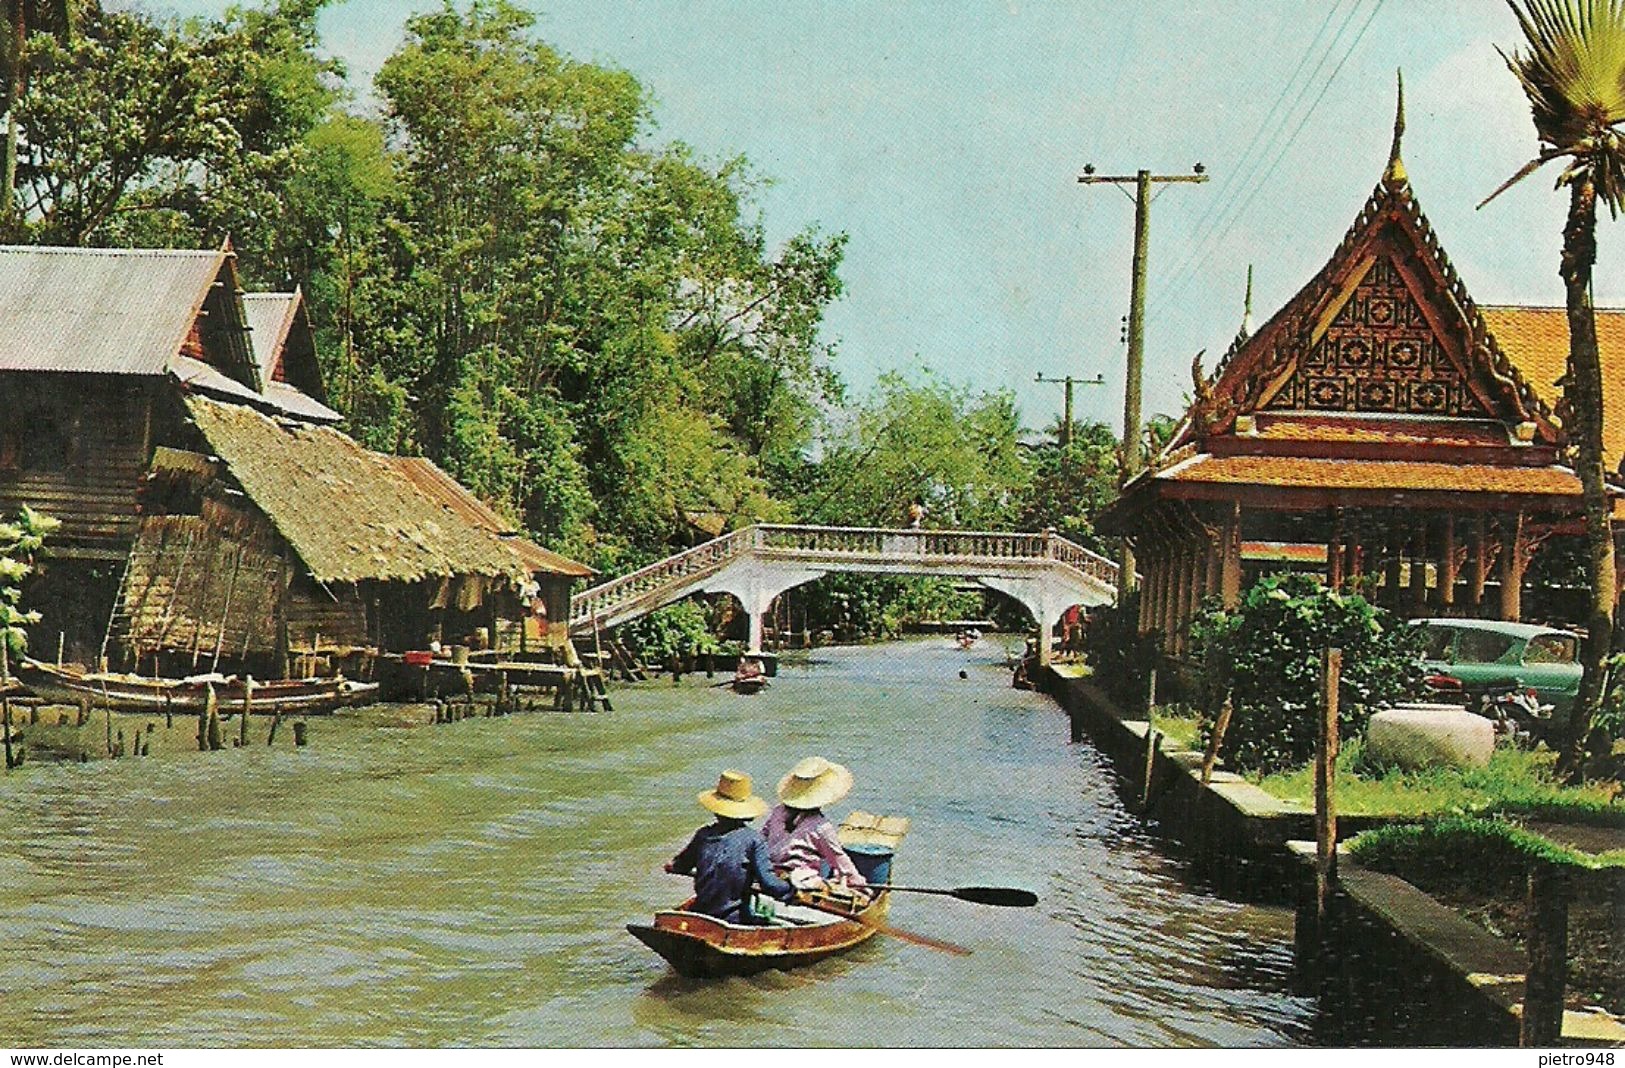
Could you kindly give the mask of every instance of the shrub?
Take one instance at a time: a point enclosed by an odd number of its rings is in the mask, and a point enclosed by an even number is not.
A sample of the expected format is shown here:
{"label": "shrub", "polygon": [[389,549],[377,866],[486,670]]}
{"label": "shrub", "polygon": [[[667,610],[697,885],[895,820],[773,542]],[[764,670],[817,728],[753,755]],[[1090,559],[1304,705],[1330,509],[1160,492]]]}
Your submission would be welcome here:
{"label": "shrub", "polygon": [[1141,710],[1146,698],[1150,670],[1156,665],[1160,650],[1159,637],[1154,634],[1141,635],[1138,629],[1140,591],[1136,590],[1123,599],[1123,604],[1095,608],[1088,614],[1084,629],[1084,652],[1095,682],[1103,687],[1125,712],[1134,714]]}
{"label": "shrub", "polygon": [[1358,595],[1327,590],[1315,575],[1284,574],[1265,577],[1248,590],[1234,611],[1207,610],[1192,627],[1210,713],[1229,691],[1235,708],[1223,745],[1228,763],[1243,771],[1270,773],[1306,763],[1313,757],[1317,739],[1321,655],[1326,647],[1342,648],[1343,662],[1339,715],[1340,737],[1354,738],[1373,712],[1419,692],[1422,675],[1420,633]]}
{"label": "shrub", "polygon": [[622,633],[646,663],[660,664],[673,657],[685,657],[693,653],[713,653],[721,651],[719,642],[712,632],[705,607],[701,602],[690,599],[667,605],[625,625]]}

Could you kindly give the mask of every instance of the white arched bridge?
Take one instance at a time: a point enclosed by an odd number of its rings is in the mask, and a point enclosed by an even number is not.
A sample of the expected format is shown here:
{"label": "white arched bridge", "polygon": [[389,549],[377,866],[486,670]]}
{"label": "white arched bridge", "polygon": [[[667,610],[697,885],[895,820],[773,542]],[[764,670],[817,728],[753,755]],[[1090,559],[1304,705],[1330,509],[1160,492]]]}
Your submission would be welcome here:
{"label": "white arched bridge", "polygon": [[[619,625],[695,593],[726,593],[736,597],[749,617],[750,650],[761,650],[763,620],[776,596],[835,571],[968,578],[1022,602],[1046,635],[1071,605],[1093,606],[1112,602],[1116,596],[1118,564],[1054,534],[802,526],[757,524],[741,529],[572,596],[569,624],[574,635]],[[1049,661],[1049,642],[1040,642],[1040,659]]]}

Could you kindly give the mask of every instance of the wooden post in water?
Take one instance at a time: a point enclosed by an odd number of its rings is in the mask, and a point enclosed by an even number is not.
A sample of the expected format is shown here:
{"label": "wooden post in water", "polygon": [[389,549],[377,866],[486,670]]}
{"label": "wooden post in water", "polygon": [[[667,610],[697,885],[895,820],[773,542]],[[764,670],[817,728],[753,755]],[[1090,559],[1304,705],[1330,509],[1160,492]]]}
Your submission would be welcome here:
{"label": "wooden post in water", "polygon": [[1336,877],[1336,854],[1337,832],[1335,801],[1335,763],[1339,746],[1338,729],[1339,688],[1342,664],[1342,649],[1330,648],[1323,651],[1320,694],[1321,713],[1315,765],[1315,816],[1317,851],[1316,870],[1316,919],[1323,946],[1330,893]]}
{"label": "wooden post in water", "polygon": [[113,710],[110,704],[104,711],[105,719],[106,750],[110,757],[113,753],[113,729],[112,722]]}
{"label": "wooden post in water", "polygon": [[57,649],[56,663],[56,667],[60,669],[63,664],[64,658],[65,632],[59,630],[59,637]]}
{"label": "wooden post in water", "polygon": [[1211,776],[1217,761],[1224,737],[1233,716],[1233,694],[1227,691],[1209,741],[1204,757],[1201,770],[1201,782],[1204,787],[1210,784]]}
{"label": "wooden post in water", "polygon": [[251,676],[246,676],[244,684],[244,691],[241,712],[242,721],[239,728],[238,747],[245,747],[249,741],[249,725],[252,709],[252,695],[255,684]]}
{"label": "wooden post in water", "polygon": [[298,720],[293,723],[294,738],[296,747],[303,747],[307,744],[308,738],[308,729],[306,721],[302,720]]}
{"label": "wooden post in water", "polygon": [[1161,736],[1160,732],[1148,725],[1146,740],[1145,754],[1140,805],[1142,812],[1149,807],[1152,781],[1155,767],[1155,757],[1160,748]]}
{"label": "wooden post in water", "polygon": [[222,743],[218,707],[218,698],[213,684],[209,682],[206,686],[206,732],[207,750],[212,751],[218,751],[223,747]]}
{"label": "wooden post in water", "polygon": [[1526,936],[1528,960],[1520,1025],[1519,1044],[1524,1047],[1552,1047],[1560,1043],[1567,976],[1567,936],[1569,901],[1572,887],[1569,872],[1559,865],[1535,859],[1531,864],[1528,876],[1526,910],[1528,917]]}
{"label": "wooden post in water", "polygon": [[272,722],[268,733],[267,742],[268,747],[274,745],[275,737],[283,716],[280,711],[274,713]]}

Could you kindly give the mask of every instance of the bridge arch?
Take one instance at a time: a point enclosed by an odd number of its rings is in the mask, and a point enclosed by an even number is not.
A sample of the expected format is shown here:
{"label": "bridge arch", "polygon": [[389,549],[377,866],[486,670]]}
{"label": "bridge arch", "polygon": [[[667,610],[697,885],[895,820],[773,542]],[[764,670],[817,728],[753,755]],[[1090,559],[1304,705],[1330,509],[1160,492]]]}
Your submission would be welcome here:
{"label": "bridge arch", "polygon": [[[570,626],[573,634],[616,626],[696,592],[728,593],[738,598],[750,621],[750,651],[761,651],[763,621],[774,599],[782,593],[833,572],[917,575],[969,578],[1022,602],[1046,635],[1068,606],[1108,604],[1116,597],[1117,564],[1050,532],[1039,534],[937,530],[760,525],[744,528],[572,596]],[[1049,661],[1049,642],[1040,642],[1040,661]]]}

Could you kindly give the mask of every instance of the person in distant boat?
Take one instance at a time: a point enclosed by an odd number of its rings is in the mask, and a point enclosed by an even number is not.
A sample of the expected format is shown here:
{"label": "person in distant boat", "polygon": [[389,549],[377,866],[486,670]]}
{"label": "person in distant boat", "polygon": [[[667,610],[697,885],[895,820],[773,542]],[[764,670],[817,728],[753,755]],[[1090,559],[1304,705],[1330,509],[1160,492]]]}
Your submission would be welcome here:
{"label": "person in distant boat", "polygon": [[822,806],[836,802],[848,793],[854,781],[850,770],[816,755],[799,762],[778,784],[779,805],[773,807],[763,829],[774,866],[785,872],[789,883],[799,890],[822,889],[832,881],[858,892],[866,888],[866,881],[838,840],[835,827],[822,811]]}
{"label": "person in distant boat", "polygon": [[721,772],[716,788],[698,793],[699,804],[717,816],[713,823],[699,829],[682,851],[664,866],[667,872],[694,876],[695,899],[692,910],[733,924],[760,925],[769,923],[770,913],[758,912],[752,901],[752,886],[779,900],[787,900],[795,893],[792,885],[774,873],[765,839],[748,824],[768,810],[767,802],[752,793],[751,777],[741,772],[728,770]]}
{"label": "person in distant boat", "polygon": [[761,660],[751,656],[745,656],[740,659],[736,672],[736,678],[740,680],[751,680],[763,677],[765,672]]}

